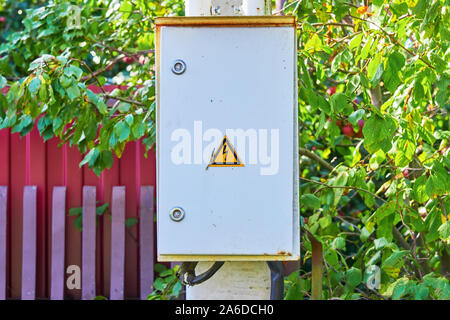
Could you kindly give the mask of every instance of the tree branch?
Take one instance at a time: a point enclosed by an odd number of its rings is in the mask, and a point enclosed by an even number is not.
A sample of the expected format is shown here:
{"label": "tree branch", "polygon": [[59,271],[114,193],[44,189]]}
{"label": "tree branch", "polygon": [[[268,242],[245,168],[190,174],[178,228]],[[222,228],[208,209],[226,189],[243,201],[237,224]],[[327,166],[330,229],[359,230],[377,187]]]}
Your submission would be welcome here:
{"label": "tree branch", "polygon": [[138,101],[128,99],[120,97],[113,96],[106,94],[103,96],[110,99],[114,99],[131,104],[133,104],[139,106],[145,106],[144,104]]}
{"label": "tree branch", "polygon": [[305,156],[316,162],[321,166],[325,168],[330,171],[333,171],[334,167],[324,160],[314,153],[304,148],[299,148],[299,154],[303,156]]}
{"label": "tree branch", "polygon": [[84,82],[88,81],[93,78],[95,78],[100,74],[107,70],[120,61],[125,56],[123,55],[119,55],[119,56],[115,58],[108,64],[102,68],[82,78],[81,79],[82,82]]}
{"label": "tree branch", "polygon": [[[405,51],[412,56],[417,56],[415,53],[408,49],[403,45],[389,33],[380,26],[377,24],[369,20],[354,16],[350,16],[351,18],[360,20],[373,25],[376,27],[386,35],[387,35],[390,40]],[[418,58],[420,60],[424,63],[430,68],[434,70],[435,68],[431,65],[419,55]]]}
{"label": "tree branch", "polygon": [[[300,178],[300,179],[306,181],[318,184],[324,186],[324,188],[339,188],[344,189],[350,189],[367,193],[376,198],[382,201],[383,202],[387,202],[384,199],[373,193],[368,190],[352,186],[333,186],[317,181],[301,177]],[[316,192],[320,191],[322,188],[321,188],[316,191]]]}

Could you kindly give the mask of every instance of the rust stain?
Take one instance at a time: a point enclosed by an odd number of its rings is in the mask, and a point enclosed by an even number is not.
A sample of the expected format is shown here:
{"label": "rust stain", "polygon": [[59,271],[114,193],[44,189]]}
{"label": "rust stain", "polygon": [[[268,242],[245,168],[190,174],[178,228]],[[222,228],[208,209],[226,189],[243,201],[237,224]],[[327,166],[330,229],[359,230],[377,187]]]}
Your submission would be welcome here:
{"label": "rust stain", "polygon": [[277,252],[277,255],[281,255],[290,256],[292,255],[292,253],[284,251],[281,251]]}

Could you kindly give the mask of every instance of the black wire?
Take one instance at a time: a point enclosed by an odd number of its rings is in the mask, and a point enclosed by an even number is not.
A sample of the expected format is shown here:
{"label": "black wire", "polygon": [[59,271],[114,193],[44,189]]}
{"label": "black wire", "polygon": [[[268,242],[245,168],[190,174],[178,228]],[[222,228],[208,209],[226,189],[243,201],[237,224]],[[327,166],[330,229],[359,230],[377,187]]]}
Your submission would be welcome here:
{"label": "black wire", "polygon": [[[181,267],[180,274],[181,280],[183,284],[192,286],[197,285],[211,278],[222,266],[225,262],[215,262],[212,267],[203,273],[199,275],[195,275],[195,268],[198,262],[192,262],[188,263],[183,263]],[[187,275],[185,280],[184,274]]]}
{"label": "black wire", "polygon": [[284,296],[284,267],[282,262],[280,261],[267,261],[267,263],[270,269],[271,273],[271,288],[270,299],[273,300],[283,300]]}

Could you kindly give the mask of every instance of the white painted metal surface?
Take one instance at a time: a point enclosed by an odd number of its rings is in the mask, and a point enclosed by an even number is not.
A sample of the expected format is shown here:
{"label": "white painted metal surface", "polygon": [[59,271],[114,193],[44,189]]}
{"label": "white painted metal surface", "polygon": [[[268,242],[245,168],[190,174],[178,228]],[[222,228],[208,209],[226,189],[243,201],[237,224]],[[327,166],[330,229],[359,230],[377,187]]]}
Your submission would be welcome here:
{"label": "white painted metal surface", "polygon": [[[227,256],[225,260],[259,260],[264,259],[297,260],[299,255],[297,130],[296,60],[294,27],[234,27],[230,28],[192,27],[162,27],[160,31],[158,133],[158,260],[220,260],[219,256]],[[225,133],[245,167],[211,167],[207,169],[212,152],[218,149]],[[174,207],[182,207],[186,215],[182,221],[174,222],[168,215]],[[186,71],[180,75],[172,73],[173,61],[182,59],[186,65]]]}

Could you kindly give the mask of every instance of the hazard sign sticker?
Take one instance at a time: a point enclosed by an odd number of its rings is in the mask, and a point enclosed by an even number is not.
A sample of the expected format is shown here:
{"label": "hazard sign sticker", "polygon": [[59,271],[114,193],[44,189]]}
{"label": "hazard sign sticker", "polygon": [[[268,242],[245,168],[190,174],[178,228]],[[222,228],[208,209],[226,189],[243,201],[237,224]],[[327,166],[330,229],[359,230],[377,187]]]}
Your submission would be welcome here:
{"label": "hazard sign sticker", "polygon": [[225,135],[216,153],[214,154],[208,167],[242,167],[244,166],[237,154],[236,151],[228,139],[226,135]]}

